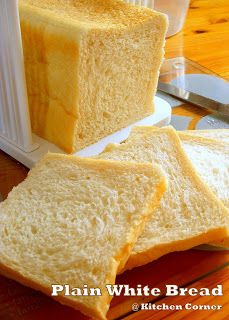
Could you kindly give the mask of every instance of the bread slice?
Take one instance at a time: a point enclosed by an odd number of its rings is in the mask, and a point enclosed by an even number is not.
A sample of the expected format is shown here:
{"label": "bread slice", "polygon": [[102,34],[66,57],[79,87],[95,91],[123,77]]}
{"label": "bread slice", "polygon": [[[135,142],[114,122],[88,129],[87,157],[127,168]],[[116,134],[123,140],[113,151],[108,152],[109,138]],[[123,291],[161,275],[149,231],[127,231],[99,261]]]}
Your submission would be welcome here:
{"label": "bread slice", "polygon": [[[195,169],[201,178],[224,204],[229,209],[229,180],[228,176],[229,168],[229,146],[228,142],[229,134],[229,130],[225,129],[216,129],[214,130],[193,130],[177,131],[177,133],[182,142],[182,145],[187,155]],[[129,141],[143,137],[147,131],[158,130],[158,127],[135,126],[132,130],[128,138]],[[229,248],[229,238],[226,238],[213,243],[210,243],[214,245]],[[212,137],[210,140],[207,136]]]}
{"label": "bread slice", "polygon": [[207,138],[212,138],[218,140],[222,141],[220,142],[225,142],[229,143],[229,129],[213,129],[211,130],[190,130],[180,131],[180,132],[191,135],[191,136],[195,136]]}
{"label": "bread slice", "polygon": [[229,208],[229,144],[216,140],[212,139],[208,139],[197,136],[193,136],[182,132],[177,133],[182,141],[182,145],[189,158],[200,176],[208,185],[222,202],[223,202],[225,206]]}
{"label": "bread slice", "polygon": [[77,157],[54,154],[47,154],[29,174],[25,181],[11,191],[7,199],[0,206],[0,273],[50,295],[52,284],[69,284],[71,288],[76,287],[83,288],[84,284],[91,288],[100,288],[103,296],[69,296],[59,295],[56,299],[65,304],[77,309],[90,316],[100,319],[104,319],[111,299],[105,287],[106,284],[114,284],[117,270],[122,269],[138,236],[142,231],[146,220],[152,215],[152,211],[158,203],[165,188],[165,177],[157,166],[124,162],[120,163],[113,161],[89,159],[82,159]]}
{"label": "bread slice", "polygon": [[170,127],[159,129],[148,127],[141,127],[134,129],[131,135],[131,139],[120,145],[110,145],[98,158],[126,161],[148,162],[160,164],[166,173],[168,181],[168,187],[154,216],[147,224],[144,231],[138,240],[134,247],[125,269],[130,269],[136,266],[142,265],[160,257],[165,254],[174,251],[185,250],[198,245],[225,238],[228,234],[228,211],[207,186],[202,181],[197,174],[183,149],[179,138],[174,129]]}
{"label": "bread slice", "polygon": [[[179,131],[179,136],[182,142],[184,149],[195,168],[198,173],[203,180],[213,191],[217,196],[229,210],[229,144],[218,140],[212,139],[208,139],[197,136],[193,136]],[[227,238],[222,241],[213,244],[218,245],[229,248],[229,238]]]}
{"label": "bread slice", "polygon": [[[229,209],[229,180],[228,176],[229,168],[229,145],[227,139],[229,136],[229,130],[225,129],[217,129],[215,130],[195,130],[177,131],[177,133],[182,142],[182,145],[187,155],[195,169],[201,178],[224,204]],[[129,141],[143,137],[147,131],[158,130],[158,127],[135,126],[132,130],[128,138]],[[229,238],[226,238],[210,244],[223,247],[229,248]],[[208,136],[215,139],[204,138]]]}
{"label": "bread slice", "polygon": [[[227,142],[227,136],[229,139],[229,130],[225,129],[221,129],[217,130],[195,130],[177,131],[177,133],[182,142],[182,145],[185,151],[195,168],[197,172],[204,181],[224,204],[225,206],[229,208],[229,178],[228,174],[229,170],[229,145]],[[135,126],[132,130],[128,138],[128,141],[134,141],[135,138],[139,139],[141,135],[144,136],[147,131],[152,132],[152,130],[157,130],[160,128],[147,126]],[[208,138],[207,136],[211,137],[213,138]]]}
{"label": "bread slice", "polygon": [[167,27],[167,20],[165,15],[144,7],[131,5],[119,0],[79,0],[75,1],[59,0],[19,0],[20,15],[29,103],[32,128],[36,134],[56,144],[67,152],[72,152],[83,148],[97,141],[103,137],[153,113],[153,98],[155,94],[158,78],[159,70],[164,53],[163,49]]}

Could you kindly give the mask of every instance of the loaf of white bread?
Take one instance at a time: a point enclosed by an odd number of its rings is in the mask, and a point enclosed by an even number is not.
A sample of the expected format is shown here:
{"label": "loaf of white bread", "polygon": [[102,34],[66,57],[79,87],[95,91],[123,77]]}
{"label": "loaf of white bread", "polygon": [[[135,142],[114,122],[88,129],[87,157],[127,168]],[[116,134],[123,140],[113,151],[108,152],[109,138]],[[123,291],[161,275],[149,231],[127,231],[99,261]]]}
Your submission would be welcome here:
{"label": "loaf of white bread", "polygon": [[80,310],[84,313],[97,319],[104,319],[112,297],[108,295],[105,284],[114,284],[117,271],[122,269],[138,236],[142,231],[147,220],[152,217],[153,210],[158,204],[166,185],[164,175],[156,165],[77,158],[77,157],[54,154],[48,154],[30,172],[25,181],[11,191],[6,200],[0,204],[0,272],[7,276],[33,288],[40,290],[50,296],[52,291],[52,284],[68,285],[72,288],[82,288],[86,285],[90,288],[100,288],[102,296],[64,296],[63,292],[55,298],[60,302]]}
{"label": "loaf of white bread", "polygon": [[228,222],[229,214],[227,209],[209,188],[200,178],[182,147],[179,137],[172,127],[158,129],[143,126],[134,128],[125,143],[119,144],[110,144],[106,148],[97,158],[104,159],[110,159],[124,161],[130,161],[155,163],[161,165],[165,172],[168,180],[168,187],[153,217],[147,224],[143,232],[136,243],[126,264],[125,269],[131,269],[134,267],[145,264],[162,256],[173,251],[185,250],[195,246],[213,241],[224,239],[228,236]]}
{"label": "loaf of white bread", "polygon": [[160,65],[162,60],[165,35],[167,27],[167,20],[165,16],[148,8],[128,4],[120,0],[19,0],[19,6],[25,65],[31,122],[33,131],[40,136],[54,143],[66,151],[71,153],[95,142],[101,138],[153,113],[153,98],[155,93]]}

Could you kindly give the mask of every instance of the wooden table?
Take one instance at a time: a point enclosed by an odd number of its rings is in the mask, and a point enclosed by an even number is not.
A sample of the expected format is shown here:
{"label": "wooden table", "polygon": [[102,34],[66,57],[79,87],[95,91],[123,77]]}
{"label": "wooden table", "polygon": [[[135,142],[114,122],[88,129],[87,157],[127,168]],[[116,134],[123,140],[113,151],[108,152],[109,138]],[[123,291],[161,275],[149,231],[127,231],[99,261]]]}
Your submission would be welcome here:
{"label": "wooden table", "polygon": [[[190,250],[185,252],[171,253],[149,264],[124,273],[117,278],[117,283],[130,285],[134,287],[138,284],[147,285],[151,287],[158,287],[162,289],[162,295],[156,299],[144,297],[117,297],[112,300],[111,307],[108,315],[108,319],[123,319],[127,320],[144,319],[171,319],[175,320],[180,319],[194,320],[199,319],[229,319],[229,269],[228,265],[229,257],[229,251],[212,251]],[[166,46],[166,57],[184,56],[199,63],[224,77],[229,79],[229,0],[193,0],[191,4],[184,30],[168,40]],[[56,319],[79,320],[87,319],[78,312],[57,303],[40,293],[32,290],[6,278],[0,276],[0,320],[49,320]],[[28,170],[22,165],[0,151],[0,193],[4,199],[11,189],[26,177]],[[165,284],[175,284],[185,287],[205,287],[212,288],[218,284],[222,284],[224,289],[224,297],[164,297],[164,290]],[[172,310],[154,311],[143,310],[136,312],[132,311],[132,304],[139,304],[150,301],[152,303],[170,305],[191,303],[197,305],[209,304],[222,305],[222,310],[216,311],[198,311],[188,310],[176,311]],[[173,114],[191,116],[193,120],[190,124],[190,129],[194,127],[196,122],[208,113],[198,108],[187,104],[173,109]]]}
{"label": "wooden table", "polygon": [[[183,56],[194,61],[218,74],[229,81],[229,0],[192,0],[183,31],[167,40],[165,51],[166,51],[166,58],[170,58],[174,57]],[[209,113],[199,108],[187,104],[173,109],[173,114],[187,116],[194,118],[189,125],[189,129],[193,129],[198,121],[204,116],[208,115]]]}

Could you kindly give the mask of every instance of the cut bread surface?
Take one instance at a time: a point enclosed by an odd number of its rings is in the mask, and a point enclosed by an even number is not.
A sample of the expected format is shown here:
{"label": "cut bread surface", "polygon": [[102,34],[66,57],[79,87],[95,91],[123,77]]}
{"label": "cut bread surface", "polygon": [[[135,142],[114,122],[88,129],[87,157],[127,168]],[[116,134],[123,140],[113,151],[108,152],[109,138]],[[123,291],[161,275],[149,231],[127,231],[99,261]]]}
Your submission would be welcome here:
{"label": "cut bread surface", "polygon": [[56,144],[67,152],[79,150],[124,127],[153,113],[153,99],[156,89],[160,65],[162,61],[167,21],[164,15],[144,7],[131,5],[119,0],[80,0],[76,1],[64,0],[20,0],[19,4],[27,86],[32,128],[35,133]]}
{"label": "cut bread surface", "polygon": [[163,255],[169,252],[188,249],[197,245],[224,238],[228,235],[227,222],[228,211],[218,199],[214,195],[208,187],[202,182],[184,151],[178,136],[172,128],[165,128],[159,129],[148,127],[136,127],[132,132],[129,139],[124,143],[119,145],[110,145],[98,156],[99,158],[126,161],[147,162],[160,164],[165,171],[168,181],[168,187],[153,218],[149,221],[134,247],[125,269],[130,269],[136,266],[144,264],[158,258]]}
{"label": "cut bread surface", "polygon": [[225,206],[229,208],[229,144],[217,140],[204,138],[197,136],[192,136],[182,132],[178,133],[185,151],[200,176],[208,185],[212,189],[219,199],[223,202]]}
{"label": "cut bread surface", "polygon": [[48,154],[30,172],[26,180],[12,190],[5,201],[0,206],[0,269],[3,274],[24,284],[51,295],[51,284],[69,284],[71,288],[86,285],[90,288],[100,288],[103,296],[64,296],[62,292],[56,300],[80,310],[84,313],[95,318],[104,319],[109,306],[111,298],[105,289],[105,284],[114,284],[117,271],[124,266],[132,248],[142,230],[147,219],[151,218],[153,208],[157,205],[164,190],[166,182],[164,176],[159,168],[148,164],[120,163],[113,161],[89,159],[53,154]]}
{"label": "cut bread surface", "polygon": [[[196,135],[187,134],[183,132],[179,132],[179,136],[182,142],[184,149],[195,168],[198,173],[203,180],[211,189],[223,203],[229,210],[229,144],[219,139],[218,140],[205,138],[201,136]],[[229,248],[229,237],[219,242],[214,243],[214,245],[218,245]],[[216,137],[213,135],[209,134],[209,136]],[[225,130],[221,131],[225,134]]]}
{"label": "cut bread surface", "polygon": [[211,129],[207,130],[185,130],[180,132],[192,136],[196,136],[206,138],[210,138],[218,140],[222,142],[226,142],[229,143],[229,129]]}

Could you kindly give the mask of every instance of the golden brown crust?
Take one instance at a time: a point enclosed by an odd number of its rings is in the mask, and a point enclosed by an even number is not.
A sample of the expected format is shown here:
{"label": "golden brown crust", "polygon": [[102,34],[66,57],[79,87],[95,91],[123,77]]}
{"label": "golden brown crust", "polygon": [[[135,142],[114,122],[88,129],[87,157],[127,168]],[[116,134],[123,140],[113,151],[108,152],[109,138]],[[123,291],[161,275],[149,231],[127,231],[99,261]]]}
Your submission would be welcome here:
{"label": "golden brown crust", "polygon": [[[189,130],[179,131],[179,133],[192,135],[193,136],[198,136],[198,134],[207,133],[207,134],[210,133],[210,134],[214,132],[214,133],[218,134],[216,133],[224,133],[228,135],[229,138],[229,130],[227,129],[205,129],[201,130],[201,129],[199,130]],[[207,136],[206,137],[207,139]]]}
{"label": "golden brown crust", "polygon": [[148,250],[131,254],[130,258],[122,271],[123,272],[127,270],[133,269],[135,267],[143,265],[151,262],[152,261],[157,259],[166,254],[177,251],[182,251],[187,250],[199,245],[201,243],[208,243],[212,241],[217,239],[221,240],[229,234],[223,227],[213,230],[209,230],[207,233],[192,237],[192,238],[176,241],[170,243],[160,244],[148,249]]}
{"label": "golden brown crust", "polygon": [[148,163],[139,163],[128,161],[120,161],[100,159],[88,158],[82,158],[78,156],[61,154],[57,153],[47,153],[36,165],[31,172],[42,166],[44,162],[56,160],[67,161],[71,160],[74,163],[79,164],[83,167],[88,167],[93,168],[99,171],[103,171],[105,167],[107,169],[113,169],[115,166],[115,170],[119,170],[121,172],[125,172],[129,171],[149,173],[150,170],[152,174],[157,173],[159,179],[161,173],[162,177],[162,171],[159,166]]}
{"label": "golden brown crust", "polygon": [[213,241],[209,242],[209,245],[211,245],[227,249],[229,249],[229,238],[227,235],[227,237],[219,241]]}
{"label": "golden brown crust", "polygon": [[194,135],[184,132],[180,132],[182,131],[178,132],[177,133],[179,137],[182,141],[187,141],[192,143],[192,142],[200,145],[207,146],[207,147],[212,149],[217,148],[222,151],[228,151],[229,149],[229,145],[227,142],[212,138],[205,137]]}
{"label": "golden brown crust", "polygon": [[[167,187],[167,183],[165,179],[161,179],[161,181],[158,187],[157,192],[155,192],[155,196],[154,197],[150,203],[148,207],[144,216],[145,218],[141,224],[139,226],[137,230],[133,230],[132,237],[131,246],[129,247],[129,251],[127,256],[131,258],[130,252],[137,240],[139,236],[142,232],[144,229],[145,224],[152,218],[152,213],[154,213],[154,212],[159,205],[161,199]],[[120,264],[118,269],[118,273],[121,273],[125,271],[126,269],[126,265],[128,265],[129,261],[130,258],[128,260],[128,258]]]}
{"label": "golden brown crust", "polygon": [[104,28],[108,29],[117,28],[121,29],[135,26],[155,17],[163,17],[163,21],[166,23],[166,17],[161,13],[145,7],[128,4],[121,0],[80,0],[73,2],[67,2],[63,0],[50,1],[46,0],[20,0],[19,2],[21,10],[29,10],[31,14],[38,14],[45,19],[52,17],[53,19],[52,23],[55,25],[61,25],[65,24],[73,27],[77,26],[83,22],[85,28],[91,28],[95,29]]}

